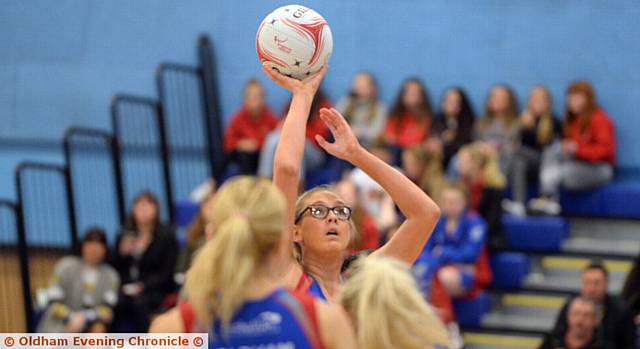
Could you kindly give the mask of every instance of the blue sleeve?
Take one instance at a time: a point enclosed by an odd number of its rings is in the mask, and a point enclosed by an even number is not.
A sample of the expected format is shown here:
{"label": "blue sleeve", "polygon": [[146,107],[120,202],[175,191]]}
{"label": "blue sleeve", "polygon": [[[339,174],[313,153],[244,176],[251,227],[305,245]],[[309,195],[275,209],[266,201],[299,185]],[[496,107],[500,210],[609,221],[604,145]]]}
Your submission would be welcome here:
{"label": "blue sleeve", "polygon": [[475,263],[485,242],[487,230],[486,225],[480,217],[469,219],[463,232],[463,237],[460,246],[442,246],[442,253],[439,258],[442,263],[450,263],[448,262],[471,264]]}

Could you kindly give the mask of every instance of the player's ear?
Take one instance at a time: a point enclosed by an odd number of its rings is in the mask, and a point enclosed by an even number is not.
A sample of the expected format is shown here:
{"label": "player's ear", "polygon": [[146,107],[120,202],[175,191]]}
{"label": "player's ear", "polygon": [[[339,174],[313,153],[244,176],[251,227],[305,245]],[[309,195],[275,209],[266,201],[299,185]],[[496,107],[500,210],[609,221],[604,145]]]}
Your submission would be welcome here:
{"label": "player's ear", "polygon": [[294,225],[293,230],[293,242],[300,243],[302,242],[302,237],[301,232],[298,226],[296,225]]}

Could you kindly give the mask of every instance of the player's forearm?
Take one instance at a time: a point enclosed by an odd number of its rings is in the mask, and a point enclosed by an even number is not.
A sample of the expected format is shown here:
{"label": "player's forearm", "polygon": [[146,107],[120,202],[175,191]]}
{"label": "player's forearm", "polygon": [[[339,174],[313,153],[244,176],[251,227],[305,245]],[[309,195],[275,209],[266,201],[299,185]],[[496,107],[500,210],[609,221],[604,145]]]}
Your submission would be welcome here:
{"label": "player's forearm", "polygon": [[301,164],[304,150],[306,124],[309,114],[313,97],[305,94],[294,94],[292,99],[291,104],[282,128],[280,139],[277,146],[274,161],[274,174],[286,175],[291,176],[299,174]]}

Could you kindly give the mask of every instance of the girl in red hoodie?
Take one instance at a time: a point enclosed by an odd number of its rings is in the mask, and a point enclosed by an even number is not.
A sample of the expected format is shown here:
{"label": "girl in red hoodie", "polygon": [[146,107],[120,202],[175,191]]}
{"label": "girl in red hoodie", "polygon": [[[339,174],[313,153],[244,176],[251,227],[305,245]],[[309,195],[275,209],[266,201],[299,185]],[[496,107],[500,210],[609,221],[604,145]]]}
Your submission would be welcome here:
{"label": "girl in red hoodie", "polygon": [[243,107],[232,116],[224,136],[224,150],[227,155],[227,161],[234,162],[240,167],[240,173],[244,175],[255,174],[257,168],[259,155],[267,134],[273,130],[277,125],[278,121],[266,105],[264,95],[264,89],[257,79],[251,79],[245,84]]}
{"label": "girl in red hoodie", "polygon": [[567,90],[566,109],[566,115],[563,127],[564,138],[561,142],[547,149],[543,155],[540,178],[542,197],[531,201],[530,205],[532,210],[549,214],[559,214],[561,210],[558,200],[558,193],[561,186],[569,190],[588,190],[604,185],[612,180],[615,157],[615,136],[614,125],[605,112],[597,105],[595,95],[592,87],[587,81],[579,81],[571,84]]}
{"label": "girl in red hoodie", "polygon": [[391,111],[383,132],[384,140],[393,147],[395,163],[399,163],[400,155],[403,150],[412,146],[423,144],[428,138],[430,134],[432,119],[432,110],[428,92],[423,83],[418,78],[410,78],[404,82]]}

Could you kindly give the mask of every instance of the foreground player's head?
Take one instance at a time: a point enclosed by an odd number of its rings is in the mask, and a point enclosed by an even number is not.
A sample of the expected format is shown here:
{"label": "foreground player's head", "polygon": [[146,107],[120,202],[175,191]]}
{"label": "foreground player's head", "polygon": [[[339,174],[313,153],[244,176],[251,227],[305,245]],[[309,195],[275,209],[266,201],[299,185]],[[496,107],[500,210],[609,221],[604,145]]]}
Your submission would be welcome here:
{"label": "foreground player's head", "polygon": [[284,222],[285,201],[283,196],[269,180],[243,176],[229,181],[221,187],[215,196],[211,208],[210,225],[215,232],[214,237],[205,244],[187,275],[185,288],[190,302],[196,311],[199,321],[209,327],[214,319],[220,320],[224,329],[228,326],[235,312],[243,303],[246,289],[250,282],[264,267],[270,265],[281,239]]}
{"label": "foreground player's head", "polygon": [[297,257],[303,258],[308,255],[338,255],[342,257],[347,250],[355,235],[356,230],[351,217],[352,210],[339,195],[327,187],[321,186],[312,189],[302,194],[296,201],[294,239]]}
{"label": "foreground player's head", "polygon": [[370,256],[358,260],[350,270],[350,279],[344,284],[341,294],[341,302],[354,324],[356,330],[359,347],[371,349],[396,348],[416,349],[433,348],[437,345],[448,345],[447,330],[426,302],[417,287],[407,265],[393,259],[379,256]]}

